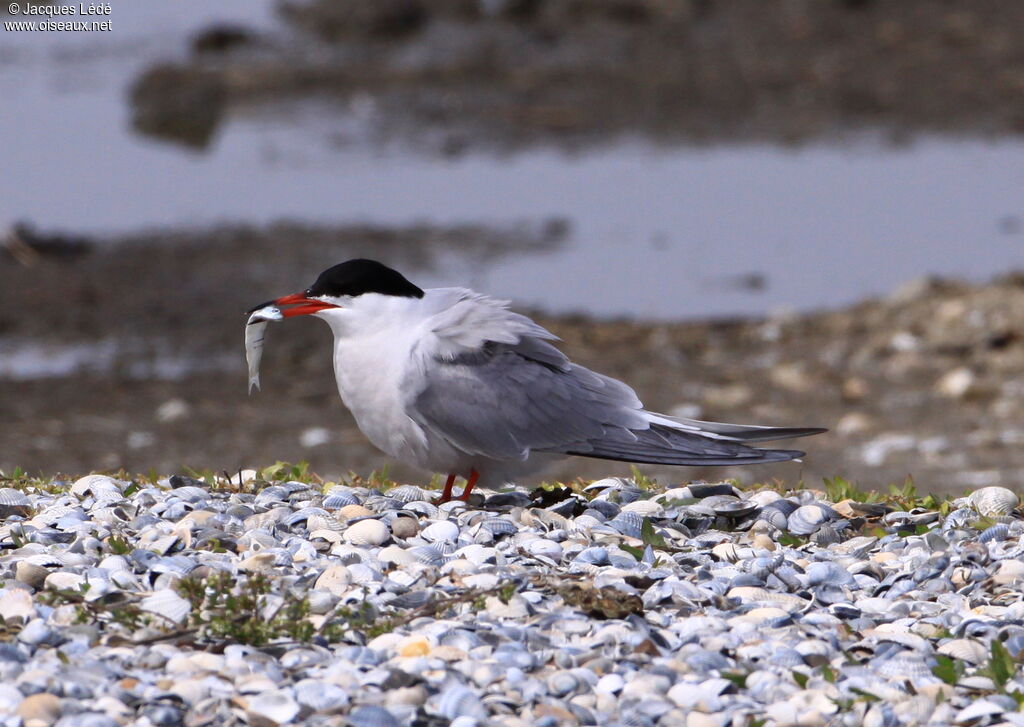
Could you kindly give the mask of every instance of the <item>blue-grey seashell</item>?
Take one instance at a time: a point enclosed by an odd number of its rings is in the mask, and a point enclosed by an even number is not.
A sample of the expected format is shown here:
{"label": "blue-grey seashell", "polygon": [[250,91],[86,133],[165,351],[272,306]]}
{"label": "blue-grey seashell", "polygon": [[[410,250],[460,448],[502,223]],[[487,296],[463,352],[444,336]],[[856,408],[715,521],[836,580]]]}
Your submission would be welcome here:
{"label": "blue-grey seashell", "polygon": [[830,520],[829,509],[817,504],[800,506],[790,514],[787,520],[787,528],[791,533],[799,535],[809,535],[817,531],[822,525]]}
{"label": "blue-grey seashell", "polygon": [[607,548],[596,546],[586,548],[578,553],[574,559],[576,561],[596,565],[607,565],[609,562],[609,556]]}
{"label": "blue-grey seashell", "polygon": [[696,671],[700,673],[705,673],[714,670],[723,670],[731,668],[733,665],[730,659],[718,652],[704,649],[701,649],[691,654],[685,658],[685,662]]}
{"label": "blue-grey seashell", "polygon": [[806,569],[808,585],[813,586],[825,585],[830,586],[838,586],[849,585],[854,582],[854,578],[847,570],[837,563],[828,561],[811,562]]}
{"label": "blue-grey seashell", "polygon": [[326,493],[322,504],[324,508],[337,509],[349,505],[360,504],[361,500],[350,488],[342,487],[334,487]]}
{"label": "blue-grey seashell", "polygon": [[461,684],[455,684],[442,691],[438,698],[438,709],[441,714],[451,720],[464,717],[480,720],[486,719],[489,715],[486,709],[475,691]]}
{"label": "blue-grey seashell", "polygon": [[299,523],[304,523],[312,516],[319,516],[323,518],[334,518],[326,509],[319,507],[304,507],[294,512],[285,518],[283,522],[289,526],[293,526]]}
{"label": "blue-grey seashell", "polygon": [[987,528],[979,534],[978,539],[981,542],[1000,541],[1008,539],[1010,535],[1010,526],[1004,523],[998,523]]}
{"label": "blue-grey seashell", "polygon": [[593,515],[592,510],[596,510],[602,516],[598,519],[605,520],[610,519],[618,515],[621,509],[619,504],[606,500],[600,499],[596,499],[588,503],[588,510],[584,513]]}
{"label": "blue-grey seashell", "polygon": [[628,512],[620,512],[616,517],[608,521],[607,524],[624,535],[635,538],[640,538],[641,536],[644,518],[636,513]]}
{"label": "blue-grey seashell", "polygon": [[485,520],[480,524],[482,528],[489,531],[496,536],[509,535],[517,533],[519,529],[515,523],[503,517],[498,517]]}
{"label": "blue-grey seashell", "polygon": [[386,709],[382,707],[374,706],[362,706],[355,709],[349,714],[347,719],[349,724],[353,727],[401,727],[399,720]]}

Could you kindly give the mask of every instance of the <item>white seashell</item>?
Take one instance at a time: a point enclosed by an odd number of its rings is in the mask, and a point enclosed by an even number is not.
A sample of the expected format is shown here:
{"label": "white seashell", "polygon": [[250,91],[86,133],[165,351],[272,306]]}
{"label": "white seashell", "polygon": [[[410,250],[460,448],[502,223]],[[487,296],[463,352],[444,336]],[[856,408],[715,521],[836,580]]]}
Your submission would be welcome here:
{"label": "white seashell", "polygon": [[408,503],[418,501],[429,501],[430,499],[426,491],[421,488],[410,485],[403,485],[390,490],[386,493],[387,497],[398,500],[404,503]]}
{"label": "white seashell", "polygon": [[607,478],[595,481],[582,489],[587,492],[598,492],[609,489],[636,488],[635,482],[627,478],[622,478],[614,477],[612,478]]}
{"label": "white seashell", "polygon": [[304,679],[296,684],[294,688],[295,696],[299,703],[318,713],[330,713],[338,711],[348,705],[349,701],[348,693],[337,685],[312,679]]}
{"label": "white seashell", "polygon": [[63,571],[56,571],[47,576],[44,583],[45,588],[60,591],[71,591],[78,592],[86,583],[86,578],[80,574]]}
{"label": "white seashell", "polygon": [[764,507],[773,502],[783,499],[781,494],[774,490],[762,490],[750,494],[747,498],[748,501],[752,502],[759,507]]}
{"label": "white seashell", "polygon": [[32,595],[21,587],[0,590],[0,616],[5,622],[18,621],[26,623],[36,616],[36,609],[34,605]]}
{"label": "white seashell", "polygon": [[525,546],[525,550],[532,555],[545,557],[557,562],[561,559],[563,552],[562,546],[557,542],[540,538],[531,541]]}
{"label": "white seashell", "polygon": [[621,511],[635,513],[642,516],[653,516],[660,515],[664,510],[663,506],[654,500],[637,500],[622,506]]}
{"label": "white seashell", "polygon": [[367,519],[355,522],[346,529],[343,536],[346,542],[356,545],[381,545],[389,539],[390,533],[388,527],[381,521],[374,519]]}
{"label": "white seashell", "polygon": [[964,724],[987,718],[991,718],[1002,714],[1007,711],[1006,708],[992,701],[982,699],[974,702],[959,711],[954,719],[957,724]]}
{"label": "white seashell", "polygon": [[738,586],[728,590],[727,597],[740,599],[743,603],[752,602],[766,603],[792,612],[804,609],[810,603],[799,597],[785,593],[776,592],[753,586]]}
{"label": "white seashell", "polygon": [[993,516],[1006,515],[1012,512],[1019,504],[1019,498],[1015,492],[1003,487],[992,486],[982,488],[974,492],[967,498],[973,508],[983,516]]}
{"label": "white seashell", "polygon": [[13,488],[0,488],[0,507],[7,508],[9,511],[15,509],[26,510],[32,506],[30,498],[22,492]]}
{"label": "white seashell", "polygon": [[910,652],[902,652],[892,656],[874,660],[870,663],[876,674],[885,678],[901,682],[908,681],[916,686],[925,682],[938,681],[932,673],[931,668],[925,660]]}
{"label": "white seashell", "polygon": [[266,724],[268,720],[273,725],[279,725],[292,722],[298,715],[301,709],[299,704],[287,693],[283,691],[271,691],[267,690],[250,697],[246,704],[246,711],[249,716],[250,724]]}
{"label": "white seashell", "polygon": [[120,498],[122,483],[106,475],[93,474],[87,475],[79,479],[71,486],[70,491],[74,494],[81,498],[89,494],[98,496],[102,493],[119,496]]}
{"label": "white seashell", "polygon": [[426,540],[430,542],[454,542],[458,539],[460,532],[458,525],[452,521],[443,520],[431,524],[421,530],[420,535]]}
{"label": "white seashell", "polygon": [[306,527],[309,532],[326,530],[341,531],[343,527],[341,523],[334,517],[326,513],[313,513],[308,516],[306,523]]}
{"label": "white seashell", "polygon": [[323,571],[315,582],[314,587],[316,589],[326,590],[337,597],[343,596],[352,582],[352,576],[348,568],[343,565],[332,565]]}
{"label": "white seashell", "polygon": [[155,614],[175,624],[180,625],[184,623],[191,611],[191,603],[179,595],[173,589],[163,589],[156,592],[142,600],[139,607],[143,611]]}
{"label": "white seashell", "polygon": [[366,585],[372,583],[376,583],[382,581],[382,574],[378,571],[364,563],[355,563],[347,567],[354,583],[360,585]]}
{"label": "white seashell", "polygon": [[937,653],[956,659],[968,662],[976,665],[985,662],[988,657],[988,651],[982,643],[971,639],[954,639],[945,643],[937,649]]}

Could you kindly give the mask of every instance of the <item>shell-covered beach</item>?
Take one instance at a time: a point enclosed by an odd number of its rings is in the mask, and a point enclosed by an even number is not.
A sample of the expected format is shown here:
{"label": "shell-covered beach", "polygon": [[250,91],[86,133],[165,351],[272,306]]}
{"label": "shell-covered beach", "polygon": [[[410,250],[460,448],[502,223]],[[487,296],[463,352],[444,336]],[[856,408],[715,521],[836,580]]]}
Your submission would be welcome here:
{"label": "shell-covered beach", "polygon": [[469,503],[431,504],[437,492],[381,480],[325,483],[288,464],[257,473],[143,479],[91,474],[73,481],[8,477],[0,491],[3,641],[0,645],[0,710],[6,725],[42,726],[187,725],[508,725],[814,725],[1021,724],[1017,710],[1024,694],[1016,663],[1024,647],[1022,534],[1018,497],[1006,488],[986,487],[958,500],[919,496],[910,485],[883,495],[865,493],[838,479],[819,490],[698,483],[666,489],[646,480],[611,479],[482,494]]}

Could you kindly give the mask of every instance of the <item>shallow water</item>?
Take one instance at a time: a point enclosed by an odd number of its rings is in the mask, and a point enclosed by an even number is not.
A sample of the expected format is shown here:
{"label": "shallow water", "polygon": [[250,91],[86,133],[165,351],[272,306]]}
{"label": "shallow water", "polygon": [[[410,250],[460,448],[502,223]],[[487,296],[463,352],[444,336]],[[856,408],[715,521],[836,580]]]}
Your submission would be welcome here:
{"label": "shallow water", "polygon": [[235,0],[214,4],[193,0],[175,3],[140,3],[115,7],[110,34],[2,34],[0,88],[6,111],[0,118],[0,150],[0,224],[23,219],[44,230],[112,233],[154,226],[210,224],[220,221],[267,222],[285,217],[329,223],[502,223],[564,217],[571,227],[569,242],[555,251],[489,260],[449,258],[435,273],[410,275],[423,284],[465,284],[550,311],[670,319],[836,306],[889,291],[906,280],[928,274],[982,278],[1021,266],[1024,259],[1024,141],[926,138],[898,148],[871,138],[839,144],[814,144],[795,149],[766,145],[658,148],[632,138],[572,155],[549,147],[508,155],[477,153],[446,159],[396,146],[336,145],[333,141],[359,127],[358,109],[347,116],[318,104],[230,119],[207,153],[195,153],[140,137],[130,132],[125,89],[136,73],[154,59],[182,53],[189,33],[215,19],[242,19],[258,26],[271,22],[270,3]]}

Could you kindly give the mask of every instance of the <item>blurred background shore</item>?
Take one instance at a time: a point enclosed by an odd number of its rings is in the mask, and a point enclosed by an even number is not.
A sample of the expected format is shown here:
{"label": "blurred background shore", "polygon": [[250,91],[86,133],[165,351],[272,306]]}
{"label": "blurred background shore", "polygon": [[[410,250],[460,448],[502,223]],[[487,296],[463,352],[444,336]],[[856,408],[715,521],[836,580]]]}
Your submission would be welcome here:
{"label": "blurred background shore", "polygon": [[[668,483],[691,476],[798,480],[840,475],[877,488],[912,475],[922,491],[951,492],[992,484],[1022,486],[1024,422],[1024,201],[1024,7],[1002,2],[618,0],[331,0],[180,0],[174,3],[114,3],[107,33],[0,33],[0,319],[0,469],[50,473],[101,468],[225,470],[302,458],[323,475],[383,468],[388,460],[367,445],[335,395],[326,326],[302,319],[269,329],[261,393],[247,398],[241,337],[247,307],[306,286],[320,269],[352,256],[375,257],[395,266],[420,285],[467,285],[514,302],[559,334],[570,357],[632,384],[650,407],[687,416],[763,424],[828,426],[832,433],[806,441],[807,461],[752,469],[648,471]],[[618,464],[574,459],[548,476],[593,476],[629,472]]]}

